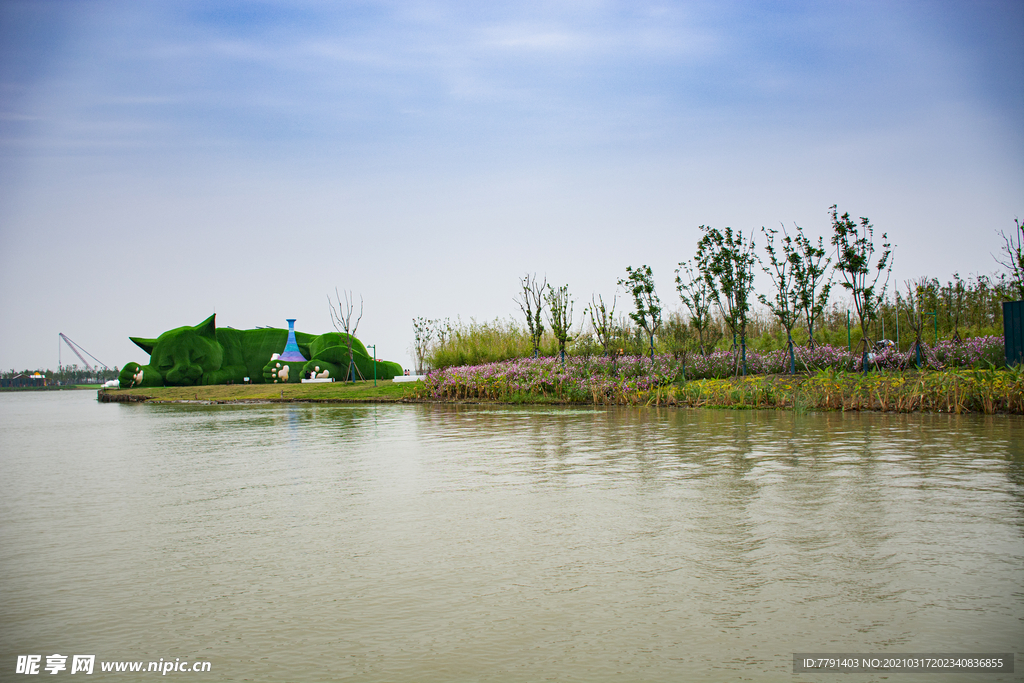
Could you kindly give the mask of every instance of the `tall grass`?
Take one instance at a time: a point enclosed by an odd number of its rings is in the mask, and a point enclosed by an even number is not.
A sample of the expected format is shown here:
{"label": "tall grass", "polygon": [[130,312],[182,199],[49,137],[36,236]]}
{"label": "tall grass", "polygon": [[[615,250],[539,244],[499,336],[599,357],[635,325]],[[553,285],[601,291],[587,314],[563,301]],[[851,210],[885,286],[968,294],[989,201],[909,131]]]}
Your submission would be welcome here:
{"label": "tall grass", "polygon": [[[477,365],[532,356],[532,346],[529,333],[514,320],[497,319],[480,323],[473,320],[465,324],[460,320],[453,324],[447,321],[439,331],[440,340],[429,347],[425,360],[430,368],[443,368],[455,366]],[[557,341],[548,333],[542,338],[540,354],[552,356],[557,348]]]}

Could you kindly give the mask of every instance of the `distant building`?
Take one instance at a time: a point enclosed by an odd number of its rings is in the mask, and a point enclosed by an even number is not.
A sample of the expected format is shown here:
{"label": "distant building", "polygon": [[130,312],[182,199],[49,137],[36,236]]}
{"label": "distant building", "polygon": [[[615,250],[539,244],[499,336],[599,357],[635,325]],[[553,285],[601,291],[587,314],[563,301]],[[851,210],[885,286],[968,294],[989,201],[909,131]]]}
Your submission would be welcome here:
{"label": "distant building", "polygon": [[22,374],[18,374],[11,378],[4,378],[0,379],[0,387],[12,387],[16,388],[23,387],[43,387],[57,383],[38,371],[30,375]]}

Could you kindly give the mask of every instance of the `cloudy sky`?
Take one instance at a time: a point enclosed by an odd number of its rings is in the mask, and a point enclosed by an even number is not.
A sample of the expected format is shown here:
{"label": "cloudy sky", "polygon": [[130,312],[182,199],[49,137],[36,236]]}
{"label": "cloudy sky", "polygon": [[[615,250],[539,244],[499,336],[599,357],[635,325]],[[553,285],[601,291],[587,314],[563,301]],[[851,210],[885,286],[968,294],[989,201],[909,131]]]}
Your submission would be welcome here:
{"label": "cloudy sky", "polygon": [[494,3],[427,1],[304,2],[152,2],[3,0],[0,11],[0,368],[56,368],[61,331],[111,366],[148,359],[127,336],[149,336],[217,314],[218,324],[244,328],[296,319],[303,332],[329,332],[328,294],[349,289],[366,301],[359,336],[383,357],[409,364],[413,316],[488,319],[514,315],[518,278],[531,271],[570,288],[580,310],[593,293],[612,296],[628,265],[650,264],[667,307],[678,307],[672,270],[693,254],[701,224],[747,230],[798,224],[812,234],[827,234],[829,205],[869,219],[896,244],[894,278],[993,272],[998,235],[1024,214],[1024,2],[605,2],[597,0]]}

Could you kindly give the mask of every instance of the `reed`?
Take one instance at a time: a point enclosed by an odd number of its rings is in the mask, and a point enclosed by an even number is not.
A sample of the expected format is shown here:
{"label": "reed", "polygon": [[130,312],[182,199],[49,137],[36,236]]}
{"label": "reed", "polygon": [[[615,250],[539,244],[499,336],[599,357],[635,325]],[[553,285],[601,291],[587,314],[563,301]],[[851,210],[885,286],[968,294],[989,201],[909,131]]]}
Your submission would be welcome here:
{"label": "reed", "polygon": [[[496,319],[492,321],[463,323],[459,321],[453,324],[447,323],[438,330],[439,340],[429,348],[425,360],[431,368],[444,368],[454,366],[478,365],[512,359],[532,356],[532,344],[528,332],[512,320]],[[558,343],[549,333],[541,339],[541,353],[545,355],[553,354]]]}

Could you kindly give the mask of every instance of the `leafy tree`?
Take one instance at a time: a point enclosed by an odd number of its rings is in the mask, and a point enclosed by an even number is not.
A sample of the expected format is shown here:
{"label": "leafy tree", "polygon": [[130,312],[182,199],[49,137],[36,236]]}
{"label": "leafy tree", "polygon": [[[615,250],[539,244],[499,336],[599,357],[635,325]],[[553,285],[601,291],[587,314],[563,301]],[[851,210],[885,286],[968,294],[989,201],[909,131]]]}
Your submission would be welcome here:
{"label": "leafy tree", "polygon": [[998,231],[1004,242],[1004,246],[1001,249],[1003,257],[995,260],[1009,271],[1012,295],[1024,301],[1024,223],[1015,218],[1015,229],[1009,236],[1003,231]]}
{"label": "leafy tree", "polygon": [[627,277],[618,281],[619,285],[624,287],[634,298],[635,312],[630,313],[630,318],[641,328],[645,331],[650,341],[650,354],[653,361],[654,343],[654,336],[661,324],[661,315],[662,311],[660,300],[655,291],[652,269],[647,264],[635,269],[627,267]]}
{"label": "leafy tree", "polygon": [[574,303],[570,297],[567,284],[557,289],[547,284],[547,291],[545,295],[545,299],[548,305],[549,315],[549,322],[553,334],[558,342],[561,360],[564,364],[566,342],[570,339],[569,332],[571,328]]}
{"label": "leafy tree", "polygon": [[699,226],[704,235],[699,242],[696,256],[697,266],[711,289],[724,321],[733,335],[733,355],[734,373],[739,374],[740,360],[737,354],[736,337],[740,338],[740,351],[742,355],[744,376],[746,372],[745,353],[746,332],[750,304],[749,300],[753,285],[754,243],[752,239],[746,240],[738,230],[735,234],[729,226],[723,232],[707,226]]}
{"label": "leafy tree", "polygon": [[831,256],[826,257],[826,252],[823,243],[823,238],[818,236],[817,246],[805,236],[801,227],[796,225],[797,233],[788,249],[784,247],[786,258],[791,265],[796,295],[796,309],[804,316],[808,329],[809,346],[813,348],[815,323],[822,315],[826,308],[832,285],[832,275],[827,275],[832,261]]}
{"label": "leafy tree", "polygon": [[615,332],[614,314],[617,297],[613,297],[613,301],[611,307],[607,308],[601,296],[598,294],[596,300],[592,295],[592,301],[588,309],[592,324],[602,346],[604,356],[609,356],[609,347]]}
{"label": "leafy tree", "polygon": [[[876,318],[880,304],[884,300],[892,265],[891,256],[892,250],[886,234],[882,235],[882,253],[873,264],[875,250],[873,228],[868,218],[862,216],[857,224],[851,219],[848,213],[838,216],[837,206],[833,205],[830,209],[833,226],[833,234],[831,242],[837,249],[835,268],[842,274],[843,278],[841,285],[851,293],[862,332],[863,366],[866,373],[868,368],[867,357],[869,346],[868,324]],[[880,288],[877,287],[884,273],[885,279]]]}
{"label": "leafy tree", "polygon": [[762,227],[767,240],[765,247],[768,257],[770,268],[765,266],[764,262],[757,258],[763,270],[771,279],[776,291],[771,299],[759,293],[758,298],[762,304],[769,308],[779,321],[787,335],[788,350],[790,358],[790,374],[796,374],[792,335],[792,330],[797,321],[798,309],[798,293],[796,289],[794,273],[794,264],[801,261],[792,240],[782,227],[784,236],[780,241],[781,255],[776,249],[774,241],[779,231]]}
{"label": "leafy tree", "polygon": [[545,278],[543,282],[538,283],[535,275],[526,274],[521,280],[521,291],[519,297],[514,299],[524,313],[526,320],[535,359],[539,354],[539,348],[544,329],[542,320],[543,296],[547,284]]}
{"label": "leafy tree", "polygon": [[680,298],[690,313],[690,322],[697,331],[700,351],[703,356],[707,356],[707,349],[705,345],[705,332],[712,323],[712,315],[710,311],[713,298],[713,288],[703,276],[693,266],[690,261],[679,262],[676,272],[676,283]]}

